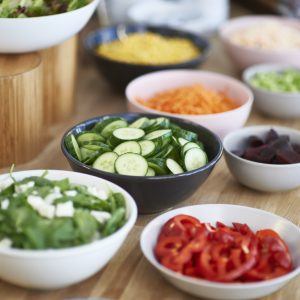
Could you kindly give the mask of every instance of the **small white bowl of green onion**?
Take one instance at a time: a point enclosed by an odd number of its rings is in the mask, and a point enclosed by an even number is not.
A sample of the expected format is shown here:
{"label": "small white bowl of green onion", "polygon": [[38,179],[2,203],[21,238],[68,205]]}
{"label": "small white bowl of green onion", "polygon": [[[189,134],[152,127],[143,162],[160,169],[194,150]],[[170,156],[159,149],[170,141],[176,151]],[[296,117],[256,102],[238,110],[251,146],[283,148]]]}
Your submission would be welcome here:
{"label": "small white bowl of green onion", "polygon": [[282,118],[296,118],[300,117],[300,69],[291,65],[281,64],[261,64],[259,65],[255,65],[246,69],[243,74],[243,79],[250,87],[254,93],[255,101],[255,106],[262,112],[273,117]]}

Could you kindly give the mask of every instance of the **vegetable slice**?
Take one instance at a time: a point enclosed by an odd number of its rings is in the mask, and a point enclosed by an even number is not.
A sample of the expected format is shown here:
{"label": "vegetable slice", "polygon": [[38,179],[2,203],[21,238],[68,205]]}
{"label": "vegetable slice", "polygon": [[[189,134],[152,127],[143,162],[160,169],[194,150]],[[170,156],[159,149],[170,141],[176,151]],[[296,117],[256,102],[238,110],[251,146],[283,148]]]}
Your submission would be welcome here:
{"label": "vegetable slice", "polygon": [[114,164],[115,166],[115,161],[117,160],[118,156],[115,152],[106,152],[98,157],[93,164],[93,167],[99,170],[112,173],[115,173],[115,169]]}
{"label": "vegetable slice", "polygon": [[187,171],[191,171],[202,167],[207,164],[207,156],[205,152],[202,149],[198,148],[191,148],[193,149],[189,149],[185,154],[184,161],[185,167]]}
{"label": "vegetable slice", "polygon": [[127,153],[120,156],[119,156],[115,162],[115,168],[118,174],[124,175],[139,176],[144,176],[146,175],[148,170],[148,166],[147,162],[144,157],[138,154],[131,153]]}
{"label": "vegetable slice", "polygon": [[166,161],[166,165],[168,168],[172,173],[173,174],[179,174],[184,172],[184,170],[182,168],[175,160],[171,159],[167,159]]}
{"label": "vegetable slice", "polygon": [[74,135],[73,134],[69,134],[65,139],[65,143],[66,147],[71,155],[75,158],[81,161],[82,159],[82,158],[79,146]]}
{"label": "vegetable slice", "polygon": [[148,157],[152,155],[156,151],[156,147],[154,142],[145,140],[138,142],[141,148],[141,155],[145,157]]}
{"label": "vegetable slice", "polygon": [[119,155],[121,155],[127,153],[132,153],[141,154],[141,147],[139,143],[134,141],[129,141],[122,143],[117,146],[113,151]]}

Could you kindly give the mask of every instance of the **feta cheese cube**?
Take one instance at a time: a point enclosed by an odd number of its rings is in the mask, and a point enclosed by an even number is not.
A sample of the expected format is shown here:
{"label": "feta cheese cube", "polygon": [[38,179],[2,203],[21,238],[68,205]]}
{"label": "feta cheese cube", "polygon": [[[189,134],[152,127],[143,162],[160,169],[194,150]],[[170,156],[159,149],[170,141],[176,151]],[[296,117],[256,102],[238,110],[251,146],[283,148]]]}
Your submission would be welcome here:
{"label": "feta cheese cube", "polygon": [[0,241],[0,249],[6,249],[11,248],[12,244],[12,242],[9,238],[5,238],[1,240]]}
{"label": "feta cheese cube", "polygon": [[18,193],[23,193],[25,192],[30,188],[34,187],[35,183],[32,181],[29,182],[25,184],[19,185],[15,185],[15,192]]}
{"label": "feta cheese cube", "polygon": [[51,219],[54,217],[55,213],[55,206],[47,203],[40,197],[38,196],[29,195],[31,196],[28,196],[27,201],[33,208],[34,209],[43,217]]}
{"label": "feta cheese cube", "polygon": [[5,189],[14,183],[14,182],[11,177],[8,176],[6,177],[2,180],[0,182],[0,191],[4,190]]}
{"label": "feta cheese cube", "polygon": [[60,198],[64,196],[59,192],[60,193],[54,192],[52,193],[51,193],[45,197],[45,202],[49,204],[52,204],[55,200]]}
{"label": "feta cheese cube", "polygon": [[64,203],[60,203],[56,205],[56,213],[55,213],[57,217],[73,217],[74,215],[74,210],[73,203],[72,201],[68,201]]}
{"label": "feta cheese cube", "polygon": [[69,190],[64,192],[66,196],[73,197],[74,197],[78,194],[76,190]]}
{"label": "feta cheese cube", "polygon": [[100,211],[96,211],[94,210],[89,213],[100,223],[103,223],[107,221],[107,220],[111,218],[111,214],[108,212]]}
{"label": "feta cheese cube", "polygon": [[2,210],[6,210],[8,208],[9,204],[10,203],[8,199],[4,199],[1,203],[1,208]]}
{"label": "feta cheese cube", "polygon": [[103,189],[93,186],[89,186],[88,189],[88,193],[89,193],[95,197],[96,197],[102,200],[106,200],[108,199],[108,195],[107,191],[106,191]]}

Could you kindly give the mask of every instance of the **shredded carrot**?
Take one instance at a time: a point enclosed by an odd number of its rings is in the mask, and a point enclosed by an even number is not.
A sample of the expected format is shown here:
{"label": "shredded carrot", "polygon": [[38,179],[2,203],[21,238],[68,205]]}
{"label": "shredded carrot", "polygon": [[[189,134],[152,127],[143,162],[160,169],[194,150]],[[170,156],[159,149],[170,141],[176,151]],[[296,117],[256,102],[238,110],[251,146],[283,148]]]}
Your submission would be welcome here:
{"label": "shredded carrot", "polygon": [[233,100],[225,95],[225,93],[219,92],[214,91],[206,88],[199,84],[196,85],[181,87],[173,89],[158,93],[149,99],[137,99],[143,105],[153,109],[165,112],[180,114],[210,114],[219,113],[231,110],[237,108],[238,106]]}

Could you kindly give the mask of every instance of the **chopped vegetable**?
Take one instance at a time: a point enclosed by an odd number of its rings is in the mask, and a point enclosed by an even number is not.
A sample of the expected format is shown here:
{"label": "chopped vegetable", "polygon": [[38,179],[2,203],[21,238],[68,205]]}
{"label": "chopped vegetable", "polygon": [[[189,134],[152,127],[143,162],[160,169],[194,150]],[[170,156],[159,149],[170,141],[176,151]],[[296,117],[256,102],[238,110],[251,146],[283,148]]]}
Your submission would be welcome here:
{"label": "chopped vegetable", "polygon": [[104,187],[92,186],[87,186],[71,183],[68,178],[57,181],[48,179],[44,176],[39,177],[28,177],[18,181],[5,179],[0,182],[0,248],[41,249],[57,249],[77,246],[89,243],[113,233],[119,229],[126,220],[126,208],[124,196],[120,193],[110,191]]}
{"label": "chopped vegetable", "polygon": [[232,151],[235,154],[245,159],[257,162],[269,164],[287,164],[300,163],[300,145],[292,143],[288,135],[279,135],[275,130],[271,129],[266,135],[264,139],[257,136],[251,136],[246,140],[244,149],[240,149]]}
{"label": "chopped vegetable", "polygon": [[196,84],[191,86],[185,86],[157,93],[149,99],[137,99],[141,104],[152,109],[170,113],[183,114],[210,114],[219,113],[231,110],[237,108],[238,106],[234,101],[234,100],[228,97],[222,92],[215,91],[207,88],[199,84]]}
{"label": "chopped vegetable", "polygon": [[156,33],[147,32],[145,33],[138,33],[130,34],[122,39],[102,44],[97,49],[98,54],[107,58],[118,61],[127,63],[149,65],[159,65],[180,63],[186,61],[196,58],[200,54],[200,50],[189,40],[185,38],[166,37]]}
{"label": "chopped vegetable", "polygon": [[185,275],[212,281],[228,283],[233,282],[250,282],[266,280],[278,277],[288,273],[293,269],[291,255],[287,245],[276,232],[270,229],[260,230],[255,233],[249,228],[247,224],[233,223],[233,226],[227,226],[221,222],[217,222],[215,227],[208,223],[202,223],[197,219],[188,215],[177,215],[165,223],[161,229],[154,251],[156,257],[161,264],[167,268]]}
{"label": "chopped vegetable", "polygon": [[53,15],[75,10],[80,8],[90,3],[92,0],[62,0],[64,1],[55,0],[51,1],[47,0],[0,0],[0,18],[14,18],[35,17]]}
{"label": "chopped vegetable", "polygon": [[138,176],[172,175],[194,170],[205,166],[208,162],[208,158],[203,145],[198,139],[198,135],[194,132],[183,129],[176,125],[171,123],[169,119],[162,117],[151,119],[144,117],[139,118],[129,125],[126,120],[118,117],[106,117],[99,122],[93,125],[91,129],[75,135],[71,134],[67,135],[64,142],[69,153],[76,159],[97,169],[105,172],[116,173],[123,175]]}
{"label": "chopped vegetable", "polygon": [[287,69],[280,72],[264,72],[258,73],[253,76],[250,81],[253,86],[259,88],[269,91],[273,92],[296,93],[300,93],[300,71],[293,69]]}

